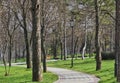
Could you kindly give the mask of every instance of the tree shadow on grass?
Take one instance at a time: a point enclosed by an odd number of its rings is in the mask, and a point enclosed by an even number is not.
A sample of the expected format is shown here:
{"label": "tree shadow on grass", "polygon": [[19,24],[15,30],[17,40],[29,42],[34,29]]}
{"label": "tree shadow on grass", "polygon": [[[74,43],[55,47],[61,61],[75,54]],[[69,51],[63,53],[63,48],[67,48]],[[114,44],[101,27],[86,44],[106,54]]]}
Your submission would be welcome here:
{"label": "tree shadow on grass", "polygon": [[112,78],[109,78],[105,80],[98,82],[101,83],[117,83],[115,78],[114,77],[110,77]]}
{"label": "tree shadow on grass", "polygon": [[[95,62],[91,60],[90,61],[78,62],[74,62],[74,65],[78,65],[83,64],[81,65],[85,64],[90,63],[88,64],[92,63],[91,64]],[[70,63],[65,63],[62,65],[70,65]]]}

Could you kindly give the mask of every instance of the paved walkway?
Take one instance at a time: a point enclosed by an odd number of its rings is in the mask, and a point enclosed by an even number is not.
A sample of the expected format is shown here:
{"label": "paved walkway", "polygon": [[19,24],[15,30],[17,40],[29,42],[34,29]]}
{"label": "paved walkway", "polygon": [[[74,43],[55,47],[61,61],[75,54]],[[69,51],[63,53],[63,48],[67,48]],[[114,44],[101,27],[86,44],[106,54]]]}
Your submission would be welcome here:
{"label": "paved walkway", "polygon": [[[80,72],[70,70],[66,69],[59,68],[47,67],[47,70],[57,75],[58,75],[59,79],[55,82],[53,83],[98,83],[99,79],[96,77],[95,76]],[[13,66],[17,66],[26,67],[25,62],[21,63],[22,62],[18,63],[12,63]],[[4,64],[0,64],[1,66]]]}
{"label": "paved walkway", "polygon": [[59,80],[53,83],[98,83],[99,79],[92,75],[87,74],[83,73],[70,70],[60,68],[56,68],[48,67],[48,71],[52,72],[53,73],[58,75],[59,76]]}

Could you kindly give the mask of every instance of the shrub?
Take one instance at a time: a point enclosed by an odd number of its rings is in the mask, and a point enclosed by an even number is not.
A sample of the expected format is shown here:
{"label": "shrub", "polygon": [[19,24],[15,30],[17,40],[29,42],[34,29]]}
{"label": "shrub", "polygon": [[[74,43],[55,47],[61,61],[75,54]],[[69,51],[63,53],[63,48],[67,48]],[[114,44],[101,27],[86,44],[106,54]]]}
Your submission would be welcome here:
{"label": "shrub", "polygon": [[101,53],[102,59],[103,60],[108,60],[115,59],[115,57],[114,52],[103,52]]}

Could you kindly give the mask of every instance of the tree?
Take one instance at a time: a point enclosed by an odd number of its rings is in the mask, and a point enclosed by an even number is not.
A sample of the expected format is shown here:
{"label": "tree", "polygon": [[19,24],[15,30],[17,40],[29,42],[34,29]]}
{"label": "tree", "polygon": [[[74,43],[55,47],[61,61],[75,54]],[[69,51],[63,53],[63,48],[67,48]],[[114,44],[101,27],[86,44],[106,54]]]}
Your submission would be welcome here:
{"label": "tree", "polygon": [[[2,8],[1,6],[2,10],[1,8],[2,12],[1,10],[1,15],[0,19],[1,17],[0,23],[1,21],[1,26],[3,27],[0,27],[2,32],[1,33],[1,39],[0,37],[1,41],[1,44],[4,44],[2,45],[1,46],[1,49],[3,57],[3,61],[5,68],[5,72],[6,70],[5,76],[8,76],[9,75],[12,59],[13,48],[12,50],[13,46],[13,41],[14,43],[13,39],[14,40],[15,31],[19,25],[18,24],[12,12],[11,11],[11,1],[7,1],[9,2],[6,1],[5,3],[2,3]],[[9,64],[9,68],[7,71],[7,57],[8,59]],[[5,55],[9,54],[8,55],[8,56]],[[6,5],[4,4],[6,3]]]}
{"label": "tree", "polygon": [[[23,1],[19,0],[17,1],[14,3],[13,3],[15,6],[17,8],[12,10],[15,10],[13,11],[21,27],[19,28],[23,27],[22,28],[24,31],[24,38],[26,49],[25,47],[26,51],[26,60],[27,68],[31,68],[31,63],[30,50],[30,46],[28,34],[28,28],[27,30],[28,26],[28,21],[27,23],[28,18],[29,14],[28,16],[29,12],[29,5],[30,7],[29,1],[25,0],[21,0]],[[17,5],[14,4],[19,4]],[[19,13],[18,11],[19,8]],[[21,18],[20,16],[21,14]]]}
{"label": "tree", "polygon": [[63,13],[64,25],[63,23],[64,31],[64,60],[66,60],[67,54],[66,39],[66,0],[62,0],[63,2]]}
{"label": "tree", "polygon": [[99,33],[99,13],[98,4],[98,0],[94,0],[95,10],[96,23],[95,27],[96,27],[95,39],[95,43],[96,53],[96,70],[100,70],[101,68],[101,50],[100,46]]}
{"label": "tree", "polygon": [[87,24],[88,17],[86,17],[85,24],[85,35],[84,42],[84,46],[82,50],[82,59],[86,58],[84,57],[85,55],[86,48],[87,44],[86,46],[87,40],[87,28],[88,24],[87,26],[88,22]]}
{"label": "tree", "polygon": [[41,81],[42,79],[42,74],[41,59],[41,37],[39,36],[41,36],[40,32],[41,28],[40,20],[41,16],[40,18],[40,11],[41,13],[40,7],[41,1],[39,0],[31,0],[31,4],[32,8],[31,10],[32,14],[32,66],[33,64],[32,73],[32,80],[35,81]]}
{"label": "tree", "polygon": [[45,45],[45,18],[44,20],[45,17],[44,12],[45,14],[44,10],[45,12],[45,7],[44,6],[45,2],[46,1],[42,0],[42,5],[41,9],[42,7],[41,11],[42,9],[42,14],[41,19],[42,17],[41,22],[41,49],[43,56],[43,72],[46,72],[47,71],[46,62],[46,58]]}
{"label": "tree", "polygon": [[119,48],[120,44],[120,11],[119,13],[120,9],[120,0],[116,0],[116,22],[115,35],[115,49],[116,63],[116,71],[117,77],[117,81],[120,82],[120,46]]}

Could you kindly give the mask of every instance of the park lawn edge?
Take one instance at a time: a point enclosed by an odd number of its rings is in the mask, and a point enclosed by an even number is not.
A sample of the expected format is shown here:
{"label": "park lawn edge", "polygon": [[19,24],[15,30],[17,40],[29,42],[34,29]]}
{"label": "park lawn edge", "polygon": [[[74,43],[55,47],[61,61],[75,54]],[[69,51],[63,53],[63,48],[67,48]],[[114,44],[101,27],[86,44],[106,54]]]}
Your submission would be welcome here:
{"label": "park lawn edge", "polygon": [[[70,60],[66,60],[66,61],[59,60],[55,62],[48,62],[48,66],[53,67],[61,68],[70,69],[71,70],[85,73],[96,76],[97,77],[100,79],[99,82],[100,83],[117,83],[116,80],[116,78],[114,76],[114,60],[103,60],[102,63],[102,69],[98,71],[95,70],[95,63],[96,65],[95,60],[94,58],[91,59],[87,59],[83,60],[79,59],[78,60],[74,60],[75,66],[72,68],[70,68]],[[81,65],[78,65],[79,64]]]}
{"label": "park lawn edge", "polygon": [[31,69],[27,69],[24,67],[19,67],[17,66],[11,67],[10,75],[8,76],[4,76],[5,72],[4,73],[5,69],[4,71],[4,66],[0,66],[0,73],[1,71],[0,76],[0,83],[12,83],[10,82],[15,83],[52,83],[58,80],[58,76],[55,74],[48,71],[49,72],[43,73],[43,80],[40,82],[32,82],[32,73]]}

